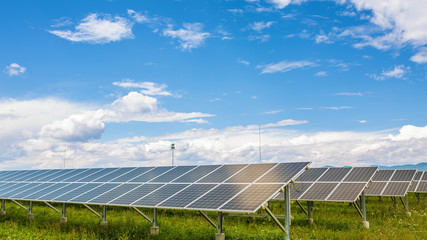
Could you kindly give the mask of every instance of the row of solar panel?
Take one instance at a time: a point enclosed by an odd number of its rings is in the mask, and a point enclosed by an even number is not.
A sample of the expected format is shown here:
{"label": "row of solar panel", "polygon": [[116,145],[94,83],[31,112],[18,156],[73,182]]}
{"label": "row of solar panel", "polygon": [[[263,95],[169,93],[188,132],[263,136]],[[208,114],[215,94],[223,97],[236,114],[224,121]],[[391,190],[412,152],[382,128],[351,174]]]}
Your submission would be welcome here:
{"label": "row of solar panel", "polygon": [[[0,199],[6,199],[97,204],[109,205],[191,209],[254,212],[274,195],[284,186],[304,170],[309,163],[305,162],[301,163],[288,163],[225,165],[136,168],[94,169],[48,170],[14,171],[0,172]],[[181,183],[178,179],[194,180],[194,183]],[[116,182],[118,179],[129,181],[127,182]],[[100,178],[107,182],[98,182]],[[142,180],[151,182],[140,182]],[[161,182],[167,180],[171,182]]]}
{"label": "row of solar panel", "polygon": [[[343,167],[341,168],[313,168],[305,172],[299,176],[291,189],[290,195],[292,200],[321,201],[329,201],[354,202],[361,193],[377,171],[377,167]],[[275,199],[283,199],[283,194],[279,194]]]}
{"label": "row of solar panel", "polygon": [[[164,167],[115,168],[74,169],[35,170],[21,171],[6,171],[0,172],[0,182],[95,182],[103,183],[107,182],[116,183],[122,183],[126,182],[137,183],[144,183],[148,182],[157,183],[167,183],[171,182],[178,183],[192,183],[196,182],[203,183],[220,183],[225,181],[227,183],[251,183],[256,180],[259,183],[285,183],[288,177],[287,174],[304,168],[308,163],[296,163],[292,165],[269,163],[267,164],[257,164],[219,165]],[[264,174],[265,174],[261,179],[257,179]]]}
{"label": "row of solar panel", "polygon": [[377,173],[376,173],[370,184],[369,182],[368,189],[364,192],[368,196],[397,196],[402,197],[406,195],[411,184],[417,172],[416,170],[381,170]]}
{"label": "row of solar panel", "polygon": [[423,193],[427,193],[427,171],[423,171],[425,172],[417,172],[416,177],[415,175],[414,180],[408,191],[409,192]]}

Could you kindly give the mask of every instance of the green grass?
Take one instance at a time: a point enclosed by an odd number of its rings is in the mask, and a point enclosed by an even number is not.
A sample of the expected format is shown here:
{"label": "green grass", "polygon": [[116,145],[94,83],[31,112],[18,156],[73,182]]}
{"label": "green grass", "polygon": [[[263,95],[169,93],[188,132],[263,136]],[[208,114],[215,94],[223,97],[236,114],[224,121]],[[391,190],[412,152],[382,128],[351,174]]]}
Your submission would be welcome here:
{"label": "green grass", "polygon": [[[11,202],[7,201],[6,206],[7,215],[0,216],[0,239],[124,239],[214,239],[216,231],[197,211],[171,210],[158,210],[158,224],[160,228],[160,236],[154,237],[149,235],[151,224],[130,208],[108,207],[107,212],[108,227],[101,227],[99,218],[80,205],[68,205],[67,210],[68,223],[62,224],[58,223],[60,215],[41,203],[35,203],[33,211],[35,219],[29,221],[26,217],[27,212]],[[382,202],[376,197],[367,198],[366,204],[368,221],[370,222],[370,229],[361,228],[361,218],[354,208],[347,203],[337,203],[315,202],[313,214],[314,224],[309,226],[306,222],[306,217],[295,203],[292,207],[292,214],[294,218],[291,227],[291,239],[422,239],[427,239],[427,194],[421,195],[421,200],[418,204],[414,195],[410,193],[409,206],[413,217],[407,217],[400,200],[395,208],[390,198],[384,198]],[[284,239],[284,235],[270,218],[249,218],[229,216],[225,216],[223,228],[227,239]],[[270,204],[270,208],[277,214],[283,214],[284,208],[282,203],[275,202]],[[217,218],[216,213],[208,213],[215,222]],[[142,209],[147,215],[151,216],[151,209]],[[101,207],[93,206],[100,213]],[[266,214],[261,209],[259,213]],[[24,206],[29,204],[23,201]],[[56,205],[60,210],[60,205]]]}

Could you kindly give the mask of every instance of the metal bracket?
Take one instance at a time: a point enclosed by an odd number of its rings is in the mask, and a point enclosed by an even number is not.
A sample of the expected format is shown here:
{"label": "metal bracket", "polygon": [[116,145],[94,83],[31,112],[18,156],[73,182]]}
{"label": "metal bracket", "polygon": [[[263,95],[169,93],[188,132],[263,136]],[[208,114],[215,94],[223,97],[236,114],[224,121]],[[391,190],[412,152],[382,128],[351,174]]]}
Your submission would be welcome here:
{"label": "metal bracket", "polygon": [[285,228],[275,216],[267,206],[263,206],[263,207],[266,211],[279,227],[285,234],[289,234],[288,233]]}
{"label": "metal bracket", "polygon": [[405,209],[406,209],[406,206],[402,198],[403,197],[399,197],[401,201],[401,202]]}
{"label": "metal bracket", "polygon": [[30,209],[28,209],[24,206],[15,200],[11,199],[12,202],[19,206],[27,211],[30,211]]}
{"label": "metal bracket", "polygon": [[62,211],[60,211],[53,206],[47,202],[42,202],[44,203],[49,207],[55,211],[56,212],[60,214],[62,214]]}
{"label": "metal bracket", "polygon": [[102,218],[102,215],[101,215],[94,210],[86,204],[81,204],[84,206],[97,216],[100,218]]}
{"label": "metal bracket", "polygon": [[215,228],[218,229],[218,227],[214,221],[210,219],[206,213],[200,210],[199,211],[204,218]]}
{"label": "metal bracket", "polygon": [[142,216],[151,223],[153,223],[153,220],[151,219],[141,211],[137,208],[136,207],[132,207],[132,209],[133,209],[139,214]]}
{"label": "metal bracket", "polygon": [[363,218],[363,214],[360,209],[357,205],[356,202],[353,202],[352,204],[356,209],[361,217]]}
{"label": "metal bracket", "polygon": [[304,213],[308,216],[308,214],[306,210],[304,208],[300,203],[300,202],[296,200],[296,202],[301,209],[302,209]]}

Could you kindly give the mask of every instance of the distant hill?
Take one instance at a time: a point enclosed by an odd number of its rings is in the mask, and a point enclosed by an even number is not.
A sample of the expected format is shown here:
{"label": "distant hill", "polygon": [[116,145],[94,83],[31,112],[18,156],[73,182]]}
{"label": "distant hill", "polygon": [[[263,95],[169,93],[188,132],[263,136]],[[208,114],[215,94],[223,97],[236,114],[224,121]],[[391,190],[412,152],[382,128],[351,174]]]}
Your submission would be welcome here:
{"label": "distant hill", "polygon": [[379,169],[417,169],[419,171],[427,171],[427,162],[422,162],[424,163],[412,164],[401,165],[389,166],[379,166]]}

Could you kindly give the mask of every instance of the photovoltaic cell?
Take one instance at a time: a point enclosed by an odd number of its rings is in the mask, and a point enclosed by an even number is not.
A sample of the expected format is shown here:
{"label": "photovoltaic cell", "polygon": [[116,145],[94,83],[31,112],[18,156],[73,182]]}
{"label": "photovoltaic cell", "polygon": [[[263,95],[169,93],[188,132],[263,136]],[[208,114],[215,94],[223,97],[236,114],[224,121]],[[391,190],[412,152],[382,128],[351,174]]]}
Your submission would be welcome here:
{"label": "photovoltaic cell", "polygon": [[10,195],[10,198],[17,199],[19,199],[24,196],[28,195],[32,193],[34,193],[34,188],[36,188],[37,188],[37,192],[39,190],[37,187],[41,185],[41,183],[31,183],[29,187],[25,190],[19,190],[16,194],[12,195]]}
{"label": "photovoltaic cell", "polygon": [[79,180],[76,181],[78,182],[91,182],[107,174],[109,174],[119,169],[117,168],[107,168],[100,170],[95,173],[91,174],[86,177],[82,178]]}
{"label": "photovoltaic cell", "polygon": [[224,185],[219,185],[215,188],[193,203],[188,206],[187,207],[187,208],[198,209],[216,209],[222,205],[231,198],[230,197],[230,196],[234,196],[246,187],[249,185],[247,184],[222,184]]}
{"label": "photovoltaic cell", "polygon": [[396,171],[393,176],[391,180],[389,181],[412,181],[414,176],[416,172],[416,170],[396,170]]}
{"label": "photovoltaic cell", "polygon": [[170,167],[156,167],[156,168],[141,175],[129,181],[130,182],[147,182],[155,178],[169,170],[173,168],[173,167],[168,166]]}
{"label": "photovoltaic cell", "polygon": [[90,169],[76,169],[74,170],[69,172],[63,175],[56,177],[52,179],[48,180],[48,182],[57,182],[67,179],[71,177],[79,174],[83,172],[85,172]]}
{"label": "photovoltaic cell", "polygon": [[370,182],[368,185],[368,189],[365,190],[365,195],[368,196],[381,196],[381,194],[383,190],[387,184],[387,182]]}
{"label": "photovoltaic cell", "polygon": [[204,183],[220,183],[224,181],[240,170],[247,166],[247,164],[242,164],[238,165],[224,165],[219,168],[197,182]]}
{"label": "photovoltaic cell", "polygon": [[238,209],[245,210],[249,211],[264,203],[267,199],[277,192],[277,190],[283,186],[283,184],[253,184],[246,189],[220,208],[222,210],[229,210]]}
{"label": "photovoltaic cell", "polygon": [[120,184],[116,183],[105,183],[107,184],[103,184],[98,187],[92,189],[76,197],[69,200],[69,202],[78,202],[83,203],[95,198],[108,191],[118,186]]}
{"label": "photovoltaic cell", "polygon": [[43,173],[36,176],[34,176],[26,180],[26,181],[33,182],[31,181],[36,181],[40,179],[51,175],[52,174],[54,174],[61,171],[62,170],[55,169],[57,170],[49,170]]}
{"label": "photovoltaic cell", "polygon": [[[307,189],[313,185],[313,183],[302,183],[298,182],[291,185],[293,185],[293,188],[290,188],[290,196],[292,200],[298,200],[301,196]],[[282,200],[284,199],[284,195],[282,191],[279,198]]]}
{"label": "photovoltaic cell", "polygon": [[109,202],[108,203],[108,204],[119,205],[129,205],[132,203],[145,196],[157,189],[163,186],[165,184],[144,184],[133,190]]}
{"label": "photovoltaic cell", "polygon": [[179,191],[188,186],[190,185],[188,184],[168,184],[170,185],[165,185],[162,187],[153,192],[146,196],[132,203],[131,205],[136,206],[154,206],[175,194]]}
{"label": "photovoltaic cell", "polygon": [[389,182],[384,190],[382,194],[382,196],[405,196],[409,185],[407,182]]}
{"label": "photovoltaic cell", "polygon": [[327,172],[323,174],[323,176],[317,181],[322,182],[340,182],[347,174],[351,169],[352,168],[329,168]]}
{"label": "photovoltaic cell", "polygon": [[418,171],[415,176],[414,179],[415,180],[420,180],[423,172]]}
{"label": "photovoltaic cell", "polygon": [[65,179],[66,178],[61,178],[63,179],[59,182],[76,182],[81,179],[86,177],[99,171],[103,169],[99,168],[95,168],[93,169],[89,169],[86,171],[82,171],[81,173],[77,174]]}
{"label": "photovoltaic cell", "polygon": [[19,173],[19,171],[10,171],[6,172],[0,176],[0,181],[2,181],[7,178]]}
{"label": "photovoltaic cell", "polygon": [[426,193],[427,191],[427,181],[421,181],[419,184],[417,189],[416,192],[421,193]]}
{"label": "photovoltaic cell", "polygon": [[28,183],[19,183],[13,184],[12,182],[12,184],[5,186],[4,187],[0,189],[0,196],[2,196],[8,192],[21,187],[27,184]]}
{"label": "photovoltaic cell", "polygon": [[256,183],[287,183],[303,169],[308,165],[309,165],[309,162],[301,162],[299,163],[292,163],[294,164],[286,163],[280,163],[278,164],[264,175],[263,177],[256,181]]}
{"label": "photovoltaic cell", "polygon": [[423,180],[427,181],[427,173],[425,170],[424,173],[422,177],[422,181]]}
{"label": "photovoltaic cell", "polygon": [[96,203],[103,204],[107,203],[113,199],[114,199],[124,194],[129,192],[138,187],[142,185],[139,184],[123,184],[118,187],[99,196],[87,202],[92,203]]}
{"label": "photovoltaic cell", "polygon": [[267,171],[273,167],[277,163],[269,163],[265,164],[254,164],[250,165],[226,181],[228,183],[250,183],[254,181]]}
{"label": "photovoltaic cell", "polygon": [[101,183],[88,183],[84,185],[73,190],[53,199],[55,201],[62,202],[66,202],[80,195],[85,193],[90,190],[101,185]]}
{"label": "photovoltaic cell", "polygon": [[169,182],[181,176],[190,170],[196,167],[194,166],[179,166],[175,168],[156,178],[155,178],[149,182]]}
{"label": "photovoltaic cell", "polygon": [[[33,199],[37,199],[43,195],[48,193],[56,188],[58,183],[57,184],[53,183],[43,183],[43,184],[39,186],[39,190],[21,197],[21,199],[27,199],[31,200]],[[54,186],[56,187],[53,187]]]}
{"label": "photovoltaic cell", "polygon": [[419,182],[420,181],[413,181],[410,186],[408,190],[408,192],[415,192],[416,189]]}
{"label": "photovoltaic cell", "polygon": [[28,188],[32,186],[32,184],[24,183],[24,184],[17,187],[9,190],[10,191],[5,192],[2,194],[0,194],[0,198],[9,198],[15,194],[19,193],[20,191],[24,191],[28,189]]}
{"label": "photovoltaic cell", "polygon": [[375,181],[389,181],[392,176],[394,172],[394,170],[381,170],[375,174],[372,180]]}
{"label": "photovoltaic cell", "polygon": [[310,168],[312,169],[303,172],[296,180],[296,182],[306,181],[311,182],[313,182],[317,180],[328,168]]}
{"label": "photovoltaic cell", "polygon": [[11,175],[8,175],[7,177],[2,180],[4,181],[14,181],[19,178],[28,174],[30,174],[34,171],[37,171],[35,170],[28,170],[26,171],[19,171],[15,174]]}
{"label": "photovoltaic cell", "polygon": [[59,184],[52,185],[52,187],[47,188],[43,190],[36,194],[40,196],[36,198],[37,200],[50,201],[66,193],[85,185],[84,183],[69,183],[71,184],[65,183],[57,183]]}
{"label": "photovoltaic cell", "polygon": [[13,181],[27,181],[27,179],[43,174],[46,172],[50,171],[48,170],[31,170],[29,171],[23,175],[20,175],[20,176],[13,179]]}
{"label": "photovoltaic cell", "polygon": [[314,183],[312,187],[305,192],[300,198],[300,200],[313,201],[322,201],[326,200],[326,198],[338,184],[339,183],[321,183],[317,182],[319,183]]}
{"label": "photovoltaic cell", "polygon": [[367,182],[370,180],[377,170],[377,167],[354,167],[351,171],[346,177],[343,181],[346,182]]}
{"label": "photovoltaic cell", "polygon": [[328,198],[327,200],[330,201],[351,201],[353,202],[357,200],[357,198],[365,186],[367,184],[363,183],[341,183],[335,190]]}
{"label": "photovoltaic cell", "polygon": [[139,167],[135,169],[134,169],[123,175],[113,179],[109,182],[127,182],[132,179],[147,172],[148,171],[153,169],[155,167]]}
{"label": "photovoltaic cell", "polygon": [[219,165],[210,165],[206,166],[199,166],[195,169],[189,172],[173,181],[173,182],[180,183],[193,183],[210,173],[219,167],[221,166]]}
{"label": "photovoltaic cell", "polygon": [[128,173],[137,168],[131,167],[127,168],[121,168],[116,171],[110,173],[105,175],[105,176],[99,178],[94,180],[93,182],[109,182],[111,180]]}
{"label": "photovoltaic cell", "polygon": [[160,206],[164,207],[177,208],[183,208],[201,196],[206,193],[213,188],[217,186],[217,184],[192,184],[192,185],[180,192],[175,195],[159,205]]}
{"label": "photovoltaic cell", "polygon": [[35,181],[39,182],[46,182],[55,178],[61,176],[70,172],[74,171],[74,169],[65,169],[58,171],[47,176],[40,178]]}

